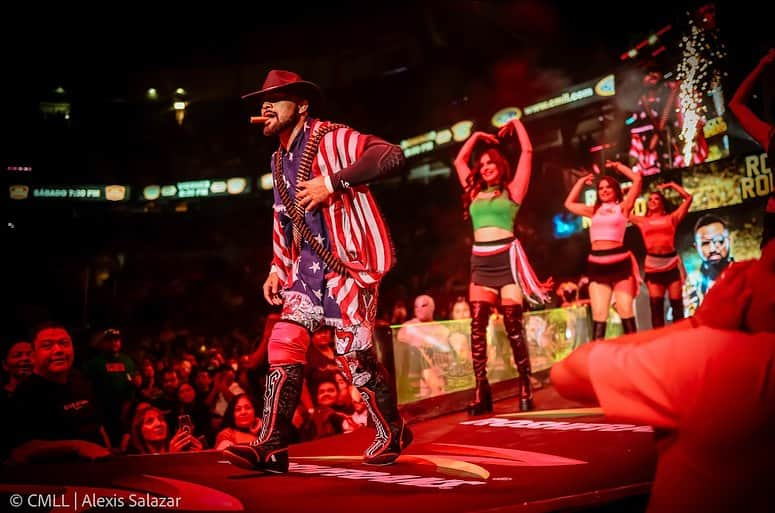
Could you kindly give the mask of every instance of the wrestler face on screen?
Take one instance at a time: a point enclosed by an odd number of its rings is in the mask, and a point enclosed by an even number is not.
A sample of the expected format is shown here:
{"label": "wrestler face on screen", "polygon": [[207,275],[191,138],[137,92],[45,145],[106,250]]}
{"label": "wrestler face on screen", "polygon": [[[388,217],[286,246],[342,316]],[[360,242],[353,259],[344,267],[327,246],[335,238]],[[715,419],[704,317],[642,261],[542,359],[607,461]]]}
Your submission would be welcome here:
{"label": "wrestler face on screen", "polygon": [[703,260],[709,262],[718,262],[728,259],[730,251],[730,243],[729,234],[724,225],[719,222],[714,222],[698,228],[695,234],[695,242],[699,253]]}
{"label": "wrestler face on screen", "polygon": [[286,93],[274,93],[266,96],[262,104],[261,114],[268,118],[264,125],[263,134],[266,136],[275,136],[286,130],[291,128],[296,125],[300,116],[307,111],[308,105],[308,101]]}

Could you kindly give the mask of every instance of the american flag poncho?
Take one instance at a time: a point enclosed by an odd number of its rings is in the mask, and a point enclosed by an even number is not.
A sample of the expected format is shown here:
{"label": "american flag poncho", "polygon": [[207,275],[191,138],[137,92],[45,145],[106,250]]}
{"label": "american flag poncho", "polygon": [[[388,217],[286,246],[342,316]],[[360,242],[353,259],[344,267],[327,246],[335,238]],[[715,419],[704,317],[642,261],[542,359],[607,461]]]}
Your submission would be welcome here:
{"label": "american flag poncho", "polygon": [[[394,250],[387,226],[369,189],[365,184],[334,192],[327,206],[321,206],[324,222],[330,239],[331,251],[347,266],[348,274],[344,276],[332,273],[328,277],[328,286],[340,307],[344,326],[372,321],[373,308],[367,308],[376,296],[379,282],[394,263]],[[353,164],[362,154],[367,137],[347,126],[330,132],[322,138],[311,171],[311,177],[332,175]],[[293,241],[286,238],[283,226],[291,221],[284,213],[283,205],[276,205],[274,210],[272,270],[277,273],[284,288],[290,287],[296,279],[294,262],[298,256],[293,254]],[[326,122],[311,120],[311,127],[313,131]]]}

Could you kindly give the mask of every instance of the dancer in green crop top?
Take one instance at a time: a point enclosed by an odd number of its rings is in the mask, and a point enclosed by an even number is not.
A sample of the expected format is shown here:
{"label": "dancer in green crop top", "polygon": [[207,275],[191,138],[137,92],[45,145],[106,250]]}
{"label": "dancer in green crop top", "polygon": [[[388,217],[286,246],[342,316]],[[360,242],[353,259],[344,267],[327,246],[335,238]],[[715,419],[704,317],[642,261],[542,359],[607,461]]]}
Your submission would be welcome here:
{"label": "dancer in green crop top", "polygon": [[[514,237],[514,221],[528,187],[532,162],[532,146],[524,126],[517,118],[504,125],[496,136],[482,132],[475,132],[463,145],[454,163],[463,190],[463,204],[472,221],[474,232],[474,241],[471,260],[471,279],[469,292],[471,309],[471,345],[476,384],[474,401],[468,406],[469,414],[474,415],[492,411],[492,398],[487,376],[487,353],[486,332],[492,307],[500,296],[500,307],[520,379],[520,410],[532,409],[531,368],[529,355],[523,332],[522,320],[523,298],[538,302],[546,300],[546,285],[539,282],[532,271],[519,241]],[[515,173],[511,171],[508,162],[497,148],[504,139],[516,136],[520,146],[520,156]],[[480,142],[489,145],[475,160],[473,170],[468,166],[474,149]]]}

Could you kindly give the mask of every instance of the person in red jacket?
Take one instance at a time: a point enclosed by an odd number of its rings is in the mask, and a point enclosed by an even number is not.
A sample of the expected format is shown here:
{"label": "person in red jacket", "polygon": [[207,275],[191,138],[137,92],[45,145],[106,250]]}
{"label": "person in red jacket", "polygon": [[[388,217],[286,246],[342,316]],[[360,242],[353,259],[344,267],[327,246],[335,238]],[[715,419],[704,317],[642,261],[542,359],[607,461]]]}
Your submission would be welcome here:
{"label": "person in red jacket", "polygon": [[775,378],[775,294],[775,241],[765,247],[760,260],[730,264],[707,295],[694,316],[662,328],[583,345],[551,369],[551,381],[562,396],[584,403],[600,404],[606,416],[625,422],[648,424],[656,427],[658,462],[648,509],[650,513],[689,511],[718,512],[735,511],[758,512],[772,511],[774,502],[771,487],[770,469],[775,455]]}

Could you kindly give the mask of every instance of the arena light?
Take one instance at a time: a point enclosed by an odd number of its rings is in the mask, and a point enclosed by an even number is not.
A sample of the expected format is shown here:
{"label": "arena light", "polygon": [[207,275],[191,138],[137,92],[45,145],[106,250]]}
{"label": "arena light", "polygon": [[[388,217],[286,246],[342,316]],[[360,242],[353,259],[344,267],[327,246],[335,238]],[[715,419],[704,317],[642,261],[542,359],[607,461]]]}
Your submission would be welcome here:
{"label": "arena light", "polygon": [[491,119],[491,123],[495,128],[499,128],[503,126],[513,119],[520,119],[522,115],[522,111],[517,107],[505,107],[494,114]]}
{"label": "arena light", "polygon": [[[638,43],[632,48],[625,52],[620,56],[620,60],[624,61],[629,59],[633,59],[639,56],[641,52],[648,46],[654,46],[659,43],[660,37],[672,29],[672,25],[666,25],[666,26],[657,31]],[[662,52],[658,50],[652,54],[652,56]]]}
{"label": "arena light", "polygon": [[144,188],[142,193],[145,200],[151,201],[155,200],[159,198],[161,194],[161,187],[158,185],[149,185]]}
{"label": "arena light", "polygon": [[248,182],[246,178],[242,177],[235,177],[227,180],[227,193],[233,195],[242,194],[247,190]]}
{"label": "arena light", "polygon": [[273,186],[273,181],[271,173],[267,173],[259,176],[259,185],[262,190],[272,190]]}

